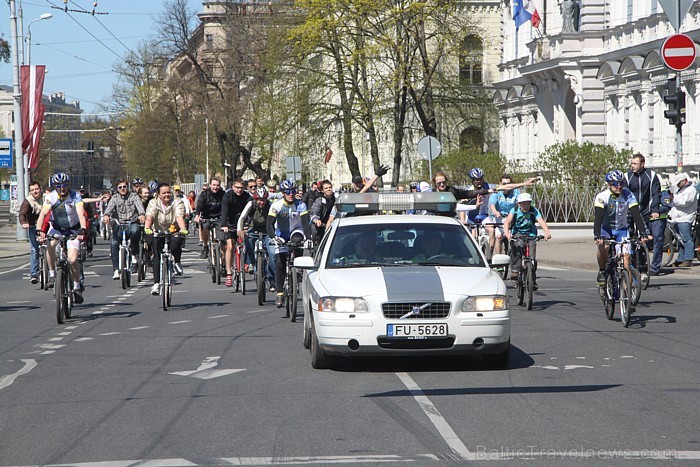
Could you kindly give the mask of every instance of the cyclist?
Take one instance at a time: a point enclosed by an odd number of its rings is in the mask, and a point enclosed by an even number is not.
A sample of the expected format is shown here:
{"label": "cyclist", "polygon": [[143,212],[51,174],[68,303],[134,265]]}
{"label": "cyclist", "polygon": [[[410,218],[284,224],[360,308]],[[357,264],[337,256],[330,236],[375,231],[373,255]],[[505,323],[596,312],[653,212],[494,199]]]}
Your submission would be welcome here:
{"label": "cyclist", "polygon": [[280,189],[283,194],[283,198],[274,202],[270,208],[266,228],[269,237],[276,242],[275,259],[276,268],[275,272],[276,286],[276,306],[280,309],[283,305],[283,288],[285,280],[288,248],[285,244],[290,240],[293,233],[303,232],[304,239],[310,239],[309,216],[307,206],[300,200],[296,199],[296,186],[293,180],[285,180],[280,185]]}
{"label": "cyclist", "polygon": [[[67,255],[74,283],[74,299],[77,304],[83,303],[83,287],[81,283],[81,274],[78,256],[80,244],[86,233],[86,220],[82,197],[78,192],[70,189],[70,180],[67,174],[60,172],[52,176],[51,185],[55,188],[45,199],[37,221],[37,226],[44,226],[44,220],[51,214],[50,226],[47,234],[65,236],[77,234],[77,238],[67,241]],[[53,284],[55,277],[56,241],[51,241],[48,246],[47,251],[49,262],[49,284]],[[40,230],[39,239],[43,243],[47,232]]]}
{"label": "cyclist", "polygon": [[[490,186],[483,186],[483,171],[480,169],[472,169],[470,172],[470,176],[474,180],[476,176],[480,177],[482,185],[474,188],[465,190],[456,188],[452,186],[448,185],[448,177],[444,172],[439,171],[434,174],[433,181],[437,192],[448,192],[453,194],[457,200],[470,199],[474,199],[481,195],[488,195]],[[453,209],[453,211],[438,214],[441,215],[451,217],[457,217],[457,213]],[[460,220],[465,223],[464,214],[460,213]],[[470,218],[472,212],[477,214],[480,210],[470,211]],[[479,222],[487,216],[484,216],[477,221]],[[423,191],[420,187],[419,183],[419,190]]]}
{"label": "cyclist", "polygon": [[233,285],[233,278],[232,273],[234,250],[234,240],[232,236],[237,230],[238,219],[246,205],[252,198],[250,194],[245,189],[247,184],[240,178],[234,179],[232,190],[226,192],[222,200],[221,209],[221,229],[225,234],[226,239],[225,258],[225,265],[227,273],[225,284],[228,288]]}
{"label": "cyclist", "polygon": [[[619,243],[629,238],[628,227],[628,214],[631,214],[638,231],[642,233],[641,238],[646,236],[649,240],[653,239],[649,234],[640,212],[638,203],[632,192],[624,186],[624,173],[619,170],[612,170],[606,174],[605,178],[608,188],[604,191],[596,195],[594,203],[595,214],[594,221],[594,235],[595,241],[598,246],[597,257],[599,269],[597,276],[598,285],[606,285],[606,266],[608,259],[608,254],[604,244],[604,239],[613,239]],[[629,270],[630,244],[617,246],[617,251],[623,253],[624,267]]]}
{"label": "cyclist", "polygon": [[482,223],[485,227],[490,237],[490,246],[495,254],[500,254],[502,250],[502,244],[503,236],[497,235],[497,228],[502,234],[505,230],[499,227],[495,228],[493,223],[500,223],[516,205],[517,199],[521,193],[519,188],[532,185],[537,180],[534,178],[528,179],[527,182],[514,184],[510,175],[504,174],[501,178],[501,182],[496,189],[500,190],[490,195],[488,202],[489,214],[489,218],[483,220]]}
{"label": "cyclist", "polygon": [[140,195],[140,191],[144,183],[142,178],[138,177],[136,177],[131,181],[132,187],[132,191],[138,195]]}
{"label": "cyclist", "polygon": [[132,258],[132,272],[134,272],[138,261],[137,257],[139,249],[139,243],[141,240],[141,232],[140,225],[145,222],[145,212],[142,201],[136,192],[130,191],[126,180],[121,178],[117,183],[117,194],[112,197],[104,212],[103,222],[109,226],[113,215],[119,223],[115,224],[112,229],[111,246],[111,257],[113,269],[113,279],[117,281],[120,277],[119,264],[119,248],[121,241],[122,230],[127,230],[127,234],[131,242],[130,246]]}
{"label": "cyclist", "polygon": [[265,187],[256,187],[253,191],[253,199],[246,204],[239,218],[237,226],[237,232],[239,236],[243,235],[245,242],[246,264],[249,264],[249,271],[253,272],[254,256],[254,244],[251,238],[245,235],[246,233],[245,226],[248,226],[248,232],[253,232],[263,237],[263,243],[268,253],[268,261],[266,275],[266,279],[268,282],[271,293],[276,291],[274,279],[275,268],[274,257],[274,245],[267,233],[266,228],[267,220],[270,208],[270,204],[268,201],[268,193]]}
{"label": "cyclist", "polygon": [[[547,224],[540,211],[532,205],[532,196],[528,193],[520,193],[516,199],[517,205],[510,210],[507,216],[504,220],[504,229],[506,237],[510,240],[513,234],[518,234],[527,235],[534,238],[528,241],[530,255],[533,260],[533,285],[534,291],[538,289],[536,278],[537,267],[536,254],[536,243],[537,229],[536,222],[543,229],[545,241],[551,239],[551,234]],[[521,244],[513,244],[510,251],[511,261],[511,280],[517,280],[520,271],[524,246]]]}
{"label": "cyclist", "polygon": [[36,181],[32,181],[29,185],[29,194],[22,203],[19,210],[19,220],[22,228],[28,230],[28,236],[31,248],[30,253],[30,282],[35,285],[38,281],[39,275],[39,245],[37,237],[37,226],[36,222],[41,211],[43,203],[41,185]]}
{"label": "cyclist", "polygon": [[145,227],[144,231],[153,254],[153,266],[154,284],[151,290],[151,295],[158,295],[160,287],[160,256],[165,244],[165,237],[152,238],[153,229],[161,231],[167,230],[174,232],[178,230],[182,236],[170,236],[169,247],[174,259],[174,270],[177,275],[183,275],[181,263],[182,249],[187,231],[184,219],[184,206],[182,201],[175,198],[169,184],[161,183],[158,188],[158,196],[150,201],[146,211]]}
{"label": "cyclist", "polygon": [[225,194],[221,187],[221,180],[217,177],[213,177],[210,181],[208,188],[203,190],[197,199],[197,204],[195,208],[195,213],[194,222],[200,225],[200,233],[203,248],[200,257],[205,260],[208,256],[209,234],[209,228],[212,224],[217,237],[213,240],[222,241],[225,237],[220,229],[220,222],[222,202]]}
{"label": "cyclist", "polygon": [[151,193],[149,188],[145,186],[142,186],[139,191],[139,193],[138,193],[144,209],[144,213],[148,205],[148,204],[152,198]]}
{"label": "cyclist", "polygon": [[663,251],[664,237],[667,222],[659,216],[660,198],[661,188],[660,177],[652,170],[645,168],[645,158],[641,153],[633,154],[630,164],[630,169],[625,175],[627,186],[638,201],[640,213],[645,220],[653,238],[653,255],[649,267],[649,274],[658,275],[661,267]]}
{"label": "cyclist", "polygon": [[318,182],[318,186],[322,196],[317,197],[313,203],[310,210],[310,218],[311,222],[310,229],[314,243],[318,243],[323,237],[332,211],[335,204],[335,196],[332,184],[329,180],[323,180]]}

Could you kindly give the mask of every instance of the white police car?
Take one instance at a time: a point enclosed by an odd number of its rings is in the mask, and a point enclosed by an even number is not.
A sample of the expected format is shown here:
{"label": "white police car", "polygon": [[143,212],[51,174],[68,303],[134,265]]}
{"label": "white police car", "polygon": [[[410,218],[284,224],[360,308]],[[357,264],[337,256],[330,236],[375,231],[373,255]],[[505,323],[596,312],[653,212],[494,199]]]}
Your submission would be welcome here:
{"label": "white police car", "polygon": [[[305,271],[302,287],[304,319],[304,345],[311,350],[311,363],[314,368],[330,368],[335,356],[372,355],[404,355],[481,354],[489,366],[504,368],[508,366],[510,347],[510,312],[505,283],[492,268],[509,263],[508,256],[496,254],[489,265],[465,227],[454,218],[437,215],[356,215],[337,219],[329,228],[314,257],[297,257],[294,266]],[[358,214],[371,212],[425,210],[436,213],[454,211],[456,201],[450,193],[366,193],[362,194],[341,194],[336,204],[339,211]]]}

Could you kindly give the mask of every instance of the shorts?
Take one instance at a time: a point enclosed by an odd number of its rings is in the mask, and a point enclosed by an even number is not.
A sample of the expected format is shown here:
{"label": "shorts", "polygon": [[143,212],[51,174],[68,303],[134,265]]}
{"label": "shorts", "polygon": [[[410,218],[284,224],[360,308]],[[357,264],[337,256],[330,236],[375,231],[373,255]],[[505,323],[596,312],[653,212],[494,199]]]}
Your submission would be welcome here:
{"label": "shorts", "polygon": [[220,229],[220,219],[216,218],[217,219],[206,219],[203,218],[200,220],[201,224],[201,230],[208,231],[210,225],[212,225],[215,235],[215,239],[219,241],[225,241],[228,235]]}
{"label": "shorts", "polygon": [[[612,239],[618,242],[626,241],[629,237],[629,233],[627,229],[623,229],[617,230],[613,229],[609,231],[603,227],[601,229],[601,238]],[[631,243],[626,243],[622,245],[616,245],[616,253],[621,254],[630,254],[631,250]]]}
{"label": "shorts", "polygon": [[[51,226],[48,232],[48,235],[56,235],[65,236],[70,235],[77,234],[77,231],[73,231],[65,233],[54,228]],[[71,239],[67,241],[67,249],[73,249],[80,250],[80,242],[76,237],[75,239]]]}

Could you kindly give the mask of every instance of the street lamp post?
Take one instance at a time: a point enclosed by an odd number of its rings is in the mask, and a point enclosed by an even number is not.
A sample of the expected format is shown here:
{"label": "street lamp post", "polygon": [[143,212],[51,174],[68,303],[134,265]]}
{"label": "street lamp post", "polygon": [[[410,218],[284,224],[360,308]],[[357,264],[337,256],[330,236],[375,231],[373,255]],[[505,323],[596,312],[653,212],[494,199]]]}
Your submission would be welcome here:
{"label": "street lamp post", "polygon": [[[13,90],[14,104],[13,108],[15,156],[17,180],[17,211],[25,198],[25,182],[24,157],[22,145],[21,100],[20,75],[19,46],[20,43],[18,34],[17,19],[17,13],[15,0],[8,0],[10,9],[11,17],[12,60],[13,64]],[[27,240],[27,234],[20,224],[18,215],[16,223],[16,237],[18,241]]]}
{"label": "street lamp post", "polygon": [[27,39],[26,37],[27,45],[27,65],[31,65],[31,25],[38,21],[51,19],[54,16],[50,13],[42,13],[40,17],[33,20],[29,23],[27,31]]}

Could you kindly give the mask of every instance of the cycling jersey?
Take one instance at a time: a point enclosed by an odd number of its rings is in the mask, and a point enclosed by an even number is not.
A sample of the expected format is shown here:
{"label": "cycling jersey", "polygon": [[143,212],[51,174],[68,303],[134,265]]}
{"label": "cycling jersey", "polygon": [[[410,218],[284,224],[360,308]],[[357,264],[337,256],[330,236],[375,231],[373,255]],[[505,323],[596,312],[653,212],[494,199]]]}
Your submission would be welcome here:
{"label": "cycling jersey", "polygon": [[211,190],[207,190],[201,193],[197,200],[196,205],[195,214],[207,219],[218,218],[221,216],[222,203],[225,192],[221,189],[215,193]]}
{"label": "cycling jersey", "polygon": [[[479,223],[489,215],[488,206],[488,199],[484,199],[486,200],[480,205],[478,209],[471,211],[469,211],[467,215],[468,219],[471,223]],[[486,183],[484,183],[481,189],[476,189],[473,185],[469,187],[469,190],[481,191],[485,190],[485,194],[487,194],[489,189],[493,189],[497,186]]]}
{"label": "cycling jersey", "polygon": [[305,230],[309,226],[304,226],[301,219],[303,215],[307,214],[308,210],[306,205],[303,201],[295,199],[292,204],[287,204],[285,200],[281,199],[274,202],[270,208],[269,212],[269,216],[275,219],[275,236],[283,238],[288,241],[292,232]]}
{"label": "cycling jersey", "polygon": [[64,233],[72,230],[76,230],[80,228],[80,223],[78,214],[76,208],[78,204],[83,204],[82,196],[76,191],[70,190],[64,199],[59,196],[58,192],[54,190],[46,196],[44,204],[50,206],[52,213],[51,225],[55,229]]}
{"label": "cycling jersey", "polygon": [[608,189],[596,195],[594,207],[603,209],[602,227],[607,231],[620,230],[627,230],[628,226],[628,213],[631,208],[638,205],[637,201],[633,193],[628,188],[623,188],[620,195],[615,195]]}

